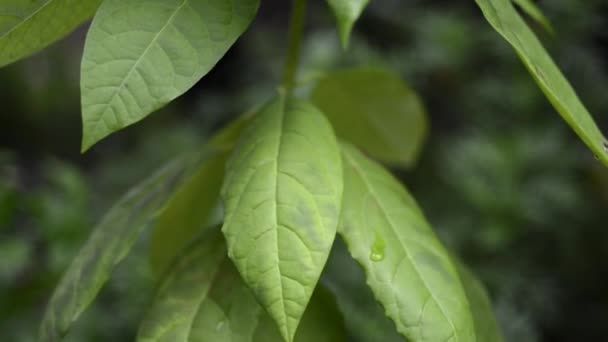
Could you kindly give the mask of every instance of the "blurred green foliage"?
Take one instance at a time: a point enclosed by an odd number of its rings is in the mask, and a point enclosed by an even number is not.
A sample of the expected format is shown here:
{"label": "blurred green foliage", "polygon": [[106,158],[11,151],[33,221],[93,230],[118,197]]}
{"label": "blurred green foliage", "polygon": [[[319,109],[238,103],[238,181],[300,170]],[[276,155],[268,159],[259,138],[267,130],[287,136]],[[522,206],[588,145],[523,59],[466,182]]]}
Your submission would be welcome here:
{"label": "blurred green foliage", "polygon": [[[358,65],[383,65],[397,71],[420,94],[431,120],[430,136],[415,170],[397,172],[419,201],[443,240],[472,267],[488,287],[507,341],[602,341],[608,314],[608,231],[608,174],[556,114],[507,44],[487,25],[473,2],[384,0],[372,3],[356,27],[349,51],[343,53],[334,26],[334,19],[321,2],[311,5],[300,92],[304,93],[324,69]],[[60,275],[91,231],[94,222],[124,190],[178,152],[201,144],[209,132],[268,97],[281,69],[287,1],[264,2],[259,19],[219,66],[177,102],[134,127],[107,139],[85,156],[79,156],[78,62],[82,48],[82,31],[34,57],[0,70],[0,306],[0,335],[3,341],[34,341],[44,306]],[[528,21],[557,60],[602,129],[608,132],[608,33],[608,4],[603,0],[554,0],[537,2],[556,29],[553,37],[532,21]],[[155,287],[148,267],[147,240],[143,239],[69,337],[68,341],[131,341]],[[326,272],[325,283],[346,295],[338,299],[354,340],[373,341],[379,331],[388,334],[381,341],[399,340],[366,289],[351,284],[363,284],[361,270],[354,264],[346,265],[342,244],[338,245]]]}

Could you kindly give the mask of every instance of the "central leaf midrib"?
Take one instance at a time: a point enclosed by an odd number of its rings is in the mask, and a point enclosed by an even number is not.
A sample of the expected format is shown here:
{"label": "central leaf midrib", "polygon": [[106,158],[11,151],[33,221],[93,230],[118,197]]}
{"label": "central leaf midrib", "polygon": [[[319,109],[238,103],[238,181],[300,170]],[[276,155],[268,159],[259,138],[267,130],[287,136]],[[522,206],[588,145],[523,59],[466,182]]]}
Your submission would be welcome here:
{"label": "central leaf midrib", "polygon": [[34,11],[31,13],[21,21],[16,24],[0,36],[0,40],[4,38],[16,30],[26,22],[32,18],[39,13],[52,2],[55,0],[48,0]]}
{"label": "central leaf midrib", "polygon": [[120,85],[118,86],[105,107],[101,113],[102,113],[98,120],[93,129],[95,131],[102,122],[104,122],[103,119],[107,114],[108,109],[115,100],[118,95],[124,87],[134,71],[147,54],[152,46],[159,38],[177,15],[184,7],[190,0],[183,0],[182,2],[169,17],[166,22],[161,28],[155,35],[140,56],[135,62],[126,75]]}
{"label": "central leaf midrib", "polygon": [[284,126],[285,122],[286,106],[286,99],[282,97],[281,102],[279,118],[279,130],[277,138],[277,147],[275,167],[275,180],[274,207],[276,232],[275,236],[276,240],[276,250],[277,264],[279,283],[281,305],[283,310],[283,317],[286,331],[288,336],[290,336],[289,325],[287,318],[287,310],[284,298],[284,292],[281,267],[279,241],[279,228],[278,205],[279,170],[279,164],[281,153]]}
{"label": "central leaf midrib", "polygon": [[[386,219],[389,223],[393,231],[394,235],[396,235],[400,244],[403,246],[404,244],[399,235],[394,230],[394,225],[390,217],[386,212],[383,206],[379,200],[377,195],[373,189],[366,176],[364,172],[359,168],[357,163],[345,152],[346,160],[352,165],[353,169],[359,176],[365,185],[368,189],[372,197],[377,204],[382,214]],[[416,265],[406,248],[403,248],[403,250],[410,262],[417,276],[421,280],[428,292],[440,309],[443,315],[449,323],[452,328],[454,336],[458,336],[456,328],[452,321],[449,317],[440,302],[438,301],[433,292],[416,266]]]}

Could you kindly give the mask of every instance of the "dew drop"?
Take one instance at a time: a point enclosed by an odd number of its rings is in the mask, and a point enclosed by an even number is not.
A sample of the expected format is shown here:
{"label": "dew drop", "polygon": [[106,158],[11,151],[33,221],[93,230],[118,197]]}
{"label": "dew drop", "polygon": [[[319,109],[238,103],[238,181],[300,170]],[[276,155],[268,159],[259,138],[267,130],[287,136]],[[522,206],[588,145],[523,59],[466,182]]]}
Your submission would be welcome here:
{"label": "dew drop", "polygon": [[375,239],[371,249],[370,256],[370,260],[374,262],[379,262],[383,260],[385,256],[385,251],[386,245],[384,240],[376,231],[375,234]]}
{"label": "dew drop", "polygon": [[608,140],[604,139],[603,141],[603,145],[604,151],[608,153]]}
{"label": "dew drop", "polygon": [[215,326],[216,331],[221,331],[224,326],[225,322],[224,320],[217,322],[216,328]]}

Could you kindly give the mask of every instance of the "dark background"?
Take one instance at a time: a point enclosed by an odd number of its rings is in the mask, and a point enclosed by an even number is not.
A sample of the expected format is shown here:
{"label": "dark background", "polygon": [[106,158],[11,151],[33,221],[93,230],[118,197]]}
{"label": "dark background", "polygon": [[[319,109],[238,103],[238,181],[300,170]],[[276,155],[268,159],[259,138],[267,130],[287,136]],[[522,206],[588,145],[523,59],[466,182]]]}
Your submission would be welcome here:
{"label": "dark background", "polygon": [[[331,14],[321,0],[311,0],[301,74],[302,78],[322,70],[346,66],[381,65],[392,69],[423,96],[432,129],[418,165],[411,170],[395,170],[418,200],[443,240],[473,268],[489,289],[500,324],[508,341],[605,341],[608,327],[608,173],[558,116],[527,73],[513,51],[484,20],[473,1],[404,0],[375,0],[357,24],[349,52],[341,51]],[[281,75],[289,1],[264,0],[257,20],[214,70],[185,95],[140,123],[107,138],[85,155],[80,155],[79,64],[86,28],[32,57],[0,70],[0,340],[5,341],[34,341],[45,303],[58,279],[103,212],[131,185],[180,152],[202,143],[208,135],[230,119],[271,96]],[[536,24],[530,23],[557,61],[604,132],[608,132],[608,3],[603,0],[555,0],[538,2],[557,32],[553,37]],[[68,341],[132,341],[142,313],[154,292],[143,238],[95,303],[77,324]],[[376,342],[393,340],[389,333],[370,331]],[[376,311],[345,314],[371,321]]]}

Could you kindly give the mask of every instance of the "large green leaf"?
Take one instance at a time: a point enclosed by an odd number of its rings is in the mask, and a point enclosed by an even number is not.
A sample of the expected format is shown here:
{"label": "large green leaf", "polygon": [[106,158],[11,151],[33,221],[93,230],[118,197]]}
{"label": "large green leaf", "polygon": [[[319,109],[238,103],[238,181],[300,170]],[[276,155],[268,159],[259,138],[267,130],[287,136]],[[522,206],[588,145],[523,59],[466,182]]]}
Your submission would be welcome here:
{"label": "large green leaf", "polygon": [[[256,300],[226,255],[226,246],[219,231],[212,231],[204,235],[183,254],[166,278],[140,328],[138,341],[160,342],[213,341],[248,342],[252,341],[281,342],[282,338],[276,326]],[[335,342],[346,341],[339,313],[332,298],[321,288],[315,292],[296,336],[296,341]]]}
{"label": "large green leaf", "polygon": [[228,151],[212,151],[210,156],[204,161],[200,169],[184,183],[180,187],[170,200],[167,206],[160,215],[150,241],[150,259],[152,268],[155,274],[160,275],[171,262],[175,256],[205,228],[212,224],[213,214],[218,205],[220,190],[224,174],[226,160],[228,156]]}
{"label": "large green leaf", "polygon": [[365,68],[358,68],[331,73],[322,79],[312,92],[312,102],[327,116],[335,130],[338,137],[356,145],[373,157],[385,162],[399,166],[408,167],[415,162],[422,147],[427,133],[427,120],[424,108],[417,94],[412,90],[397,76],[386,70]]}
{"label": "large green leaf", "polygon": [[468,301],[456,269],[447,252],[430,228],[418,206],[399,182],[380,166],[366,157],[350,145],[343,145],[344,169],[344,200],[339,232],[344,239],[351,254],[364,268],[368,283],[378,301],[384,306],[386,313],[395,323],[398,331],[411,341],[476,341],[473,320]]}
{"label": "large green leaf", "polygon": [[336,17],[340,34],[340,37],[343,47],[347,47],[349,42],[351,32],[355,22],[356,22],[369,2],[369,0],[327,0]]}
{"label": "large green leaf", "polygon": [[92,17],[101,0],[0,0],[0,66],[4,66],[34,53],[65,36],[82,23]]}
{"label": "large green leaf", "polygon": [[128,192],[108,213],[94,230],[91,236],[82,248],[62,278],[49,303],[41,326],[41,340],[46,341],[57,341],[67,332],[71,325],[90,304],[96,296],[99,291],[109,278],[116,265],[125,258],[142,231],[164,205],[190,162],[186,159],[179,159],[164,168]]}
{"label": "large green leaf", "polygon": [[482,283],[464,264],[457,262],[460,278],[463,284],[473,315],[477,340],[480,341],[503,342],[502,333],[495,318],[490,300]]}
{"label": "large green leaf", "polygon": [[476,0],[484,15],[488,21],[513,47],[538,84],[549,100],[564,119],[602,162],[608,167],[608,142],[596,125],[593,119],[578,97],[573,89],[554,62],[545,50],[537,38],[514,8],[510,0]]}
{"label": "large green leaf", "polygon": [[552,33],[554,32],[550,22],[549,21],[537,5],[531,0],[511,0],[523,9],[529,16],[540,24],[548,31]]}
{"label": "large green leaf", "polygon": [[266,105],[252,121],[241,137],[228,164],[226,178],[222,192],[225,209],[225,220],[223,231],[227,239],[229,254],[247,284],[278,325],[284,338],[291,341],[328,256],[335,236],[339,216],[342,190],[342,172],[339,148],[330,125],[322,114],[312,105],[294,100],[288,100],[281,96]]}
{"label": "large green leaf", "polygon": [[87,37],[82,64],[82,77],[81,82],[83,126],[83,151],[111,133],[138,121],[188,90],[216,64],[251,22],[258,8],[259,0],[209,0],[205,1],[187,0],[106,0],[100,7],[93,21]]}

